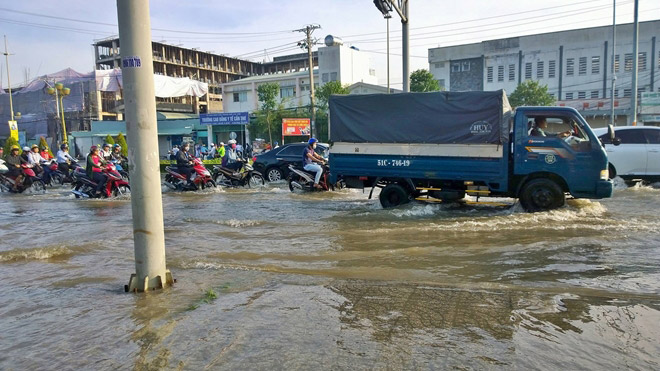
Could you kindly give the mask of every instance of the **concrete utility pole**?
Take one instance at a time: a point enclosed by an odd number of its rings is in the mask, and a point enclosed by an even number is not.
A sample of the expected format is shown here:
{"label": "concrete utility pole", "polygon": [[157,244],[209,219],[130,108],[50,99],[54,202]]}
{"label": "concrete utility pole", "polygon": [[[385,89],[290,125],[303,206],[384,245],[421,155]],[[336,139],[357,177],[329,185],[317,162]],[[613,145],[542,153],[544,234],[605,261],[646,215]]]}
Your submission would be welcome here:
{"label": "concrete utility pole", "polygon": [[639,29],[638,16],[639,0],[635,0],[634,5],[634,15],[633,38],[633,66],[632,70],[631,105],[632,113],[631,118],[629,121],[629,125],[636,126],[637,124],[637,91],[638,79],[637,75],[638,69],[638,37]]}
{"label": "concrete utility pole", "polygon": [[612,36],[613,40],[612,45],[612,55],[611,64],[612,68],[611,89],[611,118],[610,123],[613,127],[615,124],[615,109],[614,105],[615,99],[615,94],[616,72],[615,64],[616,46],[616,0],[613,0],[613,15]]}
{"label": "concrete utility pole", "polygon": [[149,9],[149,1],[117,0],[118,21],[121,50],[122,70],[129,157],[132,187],[131,197],[136,273],[132,275],[124,290],[132,292],[152,290],[173,284],[171,273],[166,268],[162,200],[159,165],[152,48]]}
{"label": "concrete utility pole", "polygon": [[387,81],[387,93],[390,94],[390,41],[390,26],[389,28],[391,16],[389,13],[384,17],[386,18],[387,28]]}
{"label": "concrete utility pole", "polygon": [[308,53],[309,72],[310,88],[310,95],[311,117],[310,123],[311,125],[311,132],[313,137],[317,137],[317,134],[315,122],[315,92],[313,70],[313,52],[312,48],[314,44],[316,44],[317,40],[311,38],[312,33],[317,29],[321,29],[320,25],[307,25],[305,28],[296,30],[298,32],[303,32],[306,34],[306,38],[302,41],[297,44],[304,49],[306,48]]}
{"label": "concrete utility pole", "polygon": [[5,51],[3,54],[5,55],[6,59],[7,72],[8,86],[9,99],[10,107],[10,121],[14,121],[13,101],[12,94],[10,78],[10,74],[9,61],[8,56],[9,56],[7,44],[7,38],[5,34],[4,36],[5,47]]}
{"label": "concrete utility pole", "polygon": [[[402,44],[403,88],[403,92],[410,92],[409,49],[409,0],[373,0],[375,6],[382,13],[385,18],[391,17],[390,12],[394,9],[400,16],[402,24]],[[389,38],[389,28],[388,30],[388,40]],[[389,51],[388,53],[388,59],[389,57]]]}

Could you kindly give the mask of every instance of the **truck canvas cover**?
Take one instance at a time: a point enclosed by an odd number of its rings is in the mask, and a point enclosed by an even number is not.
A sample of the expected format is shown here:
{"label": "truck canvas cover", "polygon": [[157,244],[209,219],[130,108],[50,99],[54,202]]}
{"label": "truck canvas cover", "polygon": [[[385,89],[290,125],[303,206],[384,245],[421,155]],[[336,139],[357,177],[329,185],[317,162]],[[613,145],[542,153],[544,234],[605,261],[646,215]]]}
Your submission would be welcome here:
{"label": "truck canvas cover", "polygon": [[504,90],[497,91],[410,93],[331,96],[329,101],[330,119],[330,141],[335,142],[364,143],[422,143],[445,144],[500,144],[508,141],[511,108]]}

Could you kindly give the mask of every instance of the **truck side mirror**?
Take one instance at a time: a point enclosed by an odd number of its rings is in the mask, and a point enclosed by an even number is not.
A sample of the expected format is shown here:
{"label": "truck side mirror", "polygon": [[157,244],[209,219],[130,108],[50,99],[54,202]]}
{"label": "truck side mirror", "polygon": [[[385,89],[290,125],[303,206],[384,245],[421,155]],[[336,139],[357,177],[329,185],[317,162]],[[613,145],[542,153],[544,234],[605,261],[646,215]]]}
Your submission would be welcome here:
{"label": "truck side mirror", "polygon": [[618,137],[614,137],[611,142],[615,146],[617,146],[621,144],[621,139]]}

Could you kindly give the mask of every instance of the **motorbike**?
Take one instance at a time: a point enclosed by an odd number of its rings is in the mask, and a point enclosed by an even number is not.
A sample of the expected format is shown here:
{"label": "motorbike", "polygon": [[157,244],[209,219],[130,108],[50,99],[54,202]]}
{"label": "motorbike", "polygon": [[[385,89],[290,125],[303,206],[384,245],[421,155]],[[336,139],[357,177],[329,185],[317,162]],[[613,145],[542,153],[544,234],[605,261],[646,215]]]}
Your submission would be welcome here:
{"label": "motorbike", "polygon": [[168,166],[165,168],[166,172],[164,185],[173,190],[182,191],[194,191],[206,188],[216,187],[216,182],[212,179],[211,174],[205,167],[199,158],[193,158],[193,172],[190,179],[190,184],[188,184],[185,175],[179,172],[178,167],[174,166]]}
{"label": "motorbike", "polygon": [[242,162],[242,167],[238,172],[233,169],[231,169],[218,165],[214,166],[213,169],[212,176],[217,185],[225,187],[240,187],[247,186],[251,188],[265,186],[265,181],[263,175],[259,172],[254,170],[252,166],[246,162]]}
{"label": "motorbike", "polygon": [[8,176],[7,173],[8,169],[4,160],[0,160],[0,191],[5,192],[11,192],[22,193],[27,190],[29,190],[33,193],[41,192],[45,192],[45,185],[41,178],[36,175],[31,165],[23,164],[21,166],[23,180],[17,184],[15,191],[13,186],[16,185],[16,181],[17,177],[13,176]]}
{"label": "motorbike", "polygon": [[343,188],[343,183],[340,181],[335,184],[329,184],[329,168],[326,164],[322,165],[323,171],[319,184],[320,188],[315,188],[314,185],[315,173],[304,170],[303,166],[290,164],[288,167],[289,169],[289,174],[287,180],[291,192],[300,191],[308,192],[336,190],[337,189]]}
{"label": "motorbike", "polygon": [[74,171],[72,176],[73,180],[73,188],[71,192],[75,195],[76,198],[100,198],[104,197],[108,198],[114,196],[120,196],[126,194],[130,194],[130,186],[128,182],[123,179],[121,175],[116,169],[115,165],[109,162],[107,162],[101,171],[108,177],[106,182],[104,191],[99,195],[96,194],[97,183],[88,177],[85,171],[82,167],[77,167]]}
{"label": "motorbike", "polygon": [[54,173],[57,169],[57,164],[55,160],[51,160],[47,161],[42,161],[40,165],[45,170],[41,174],[41,178],[45,185],[52,187],[57,184],[61,184],[59,180],[61,178],[54,179],[53,176]]}
{"label": "motorbike", "polygon": [[[52,182],[58,183],[61,185],[67,183],[75,184],[72,176],[68,176],[61,171],[60,171],[57,163],[53,162],[50,166],[51,171],[52,169],[51,176]],[[82,168],[77,161],[71,161],[69,167],[72,174],[77,170]]]}
{"label": "motorbike", "polygon": [[115,160],[111,160],[111,162],[115,165],[116,169],[120,174],[124,180],[129,181],[130,179],[128,171],[126,171],[122,165],[121,161]]}

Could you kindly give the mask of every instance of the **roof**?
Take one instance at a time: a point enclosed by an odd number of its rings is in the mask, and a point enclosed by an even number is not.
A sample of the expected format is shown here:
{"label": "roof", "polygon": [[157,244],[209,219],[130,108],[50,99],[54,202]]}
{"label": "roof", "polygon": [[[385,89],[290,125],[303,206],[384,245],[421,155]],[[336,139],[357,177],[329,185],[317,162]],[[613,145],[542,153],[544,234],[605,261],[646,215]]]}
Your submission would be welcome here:
{"label": "roof", "polygon": [[[205,131],[206,127],[199,124],[199,118],[189,118],[191,119],[157,120],[158,135],[188,135],[193,133],[193,131]],[[126,125],[125,121],[92,121],[90,131],[84,131],[72,132],[71,135],[75,137],[96,137],[109,135],[114,136],[118,135],[120,132],[126,134]]]}
{"label": "roof", "polygon": [[[309,76],[309,71],[297,71],[299,72],[285,73],[280,73],[265,75],[253,76],[229,82],[222,84],[223,86],[238,85],[250,82],[254,82],[273,81],[294,78],[301,77],[305,77]],[[313,70],[316,75],[318,74],[318,70]]]}

